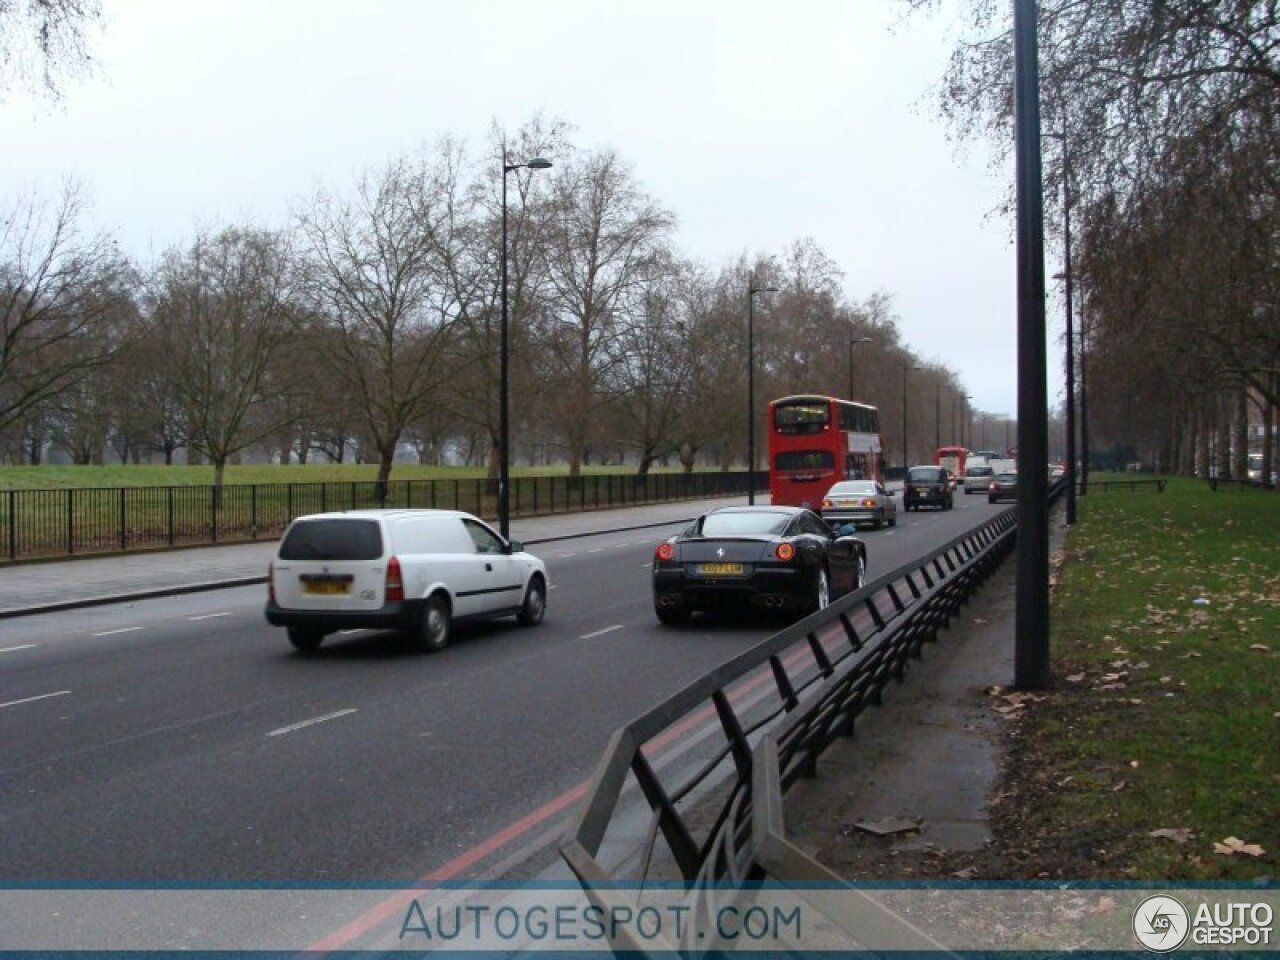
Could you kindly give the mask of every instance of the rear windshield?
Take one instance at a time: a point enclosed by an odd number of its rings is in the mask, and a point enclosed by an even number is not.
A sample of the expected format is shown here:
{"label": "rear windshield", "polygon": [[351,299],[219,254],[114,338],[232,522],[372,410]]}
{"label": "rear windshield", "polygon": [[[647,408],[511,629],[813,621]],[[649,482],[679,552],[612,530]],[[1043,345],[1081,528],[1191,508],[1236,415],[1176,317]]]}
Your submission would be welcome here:
{"label": "rear windshield", "polygon": [[354,519],[327,519],[323,520],[305,520],[294,523],[286,534],[278,553],[281,560],[342,560],[349,561],[372,560],[381,558],[383,550],[380,526],[377,521]]}
{"label": "rear windshield", "polygon": [[769,534],[774,535],[780,534],[786,527],[791,518],[790,513],[762,512],[733,512],[709,514],[703,518],[700,533],[704,536]]}
{"label": "rear windshield", "polygon": [[975,476],[977,477],[990,476],[994,473],[993,468],[986,466],[977,466],[969,468],[966,472],[966,476]]}
{"label": "rear windshield", "polygon": [[941,479],[940,474],[940,468],[936,467],[923,467],[919,468],[913,468],[909,471],[908,478],[911,482],[937,482]]}

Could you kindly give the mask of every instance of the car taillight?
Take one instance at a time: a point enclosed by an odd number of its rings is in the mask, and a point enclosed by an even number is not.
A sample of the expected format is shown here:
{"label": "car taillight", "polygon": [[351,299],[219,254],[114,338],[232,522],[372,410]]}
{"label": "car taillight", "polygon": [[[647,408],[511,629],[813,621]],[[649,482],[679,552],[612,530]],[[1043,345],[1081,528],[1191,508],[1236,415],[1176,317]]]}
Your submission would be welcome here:
{"label": "car taillight", "polygon": [[274,562],[269,562],[268,577],[268,601],[273,604],[277,601],[274,587]]}
{"label": "car taillight", "polygon": [[861,505],[865,507],[873,507],[876,505],[876,501],[872,498],[868,498],[861,501]]}
{"label": "car taillight", "polygon": [[824,498],[822,502],[822,508],[829,508],[835,506],[834,502],[828,498]]}
{"label": "car taillight", "polygon": [[384,591],[384,603],[403,602],[405,598],[401,569],[398,559],[392,555],[387,564]]}
{"label": "car taillight", "polygon": [[997,483],[993,481],[989,484],[989,491],[993,491],[993,492],[997,490]]}
{"label": "car taillight", "polygon": [[659,561],[670,561],[674,555],[674,547],[669,543],[663,543],[657,547],[656,554]]}
{"label": "car taillight", "polygon": [[777,546],[775,550],[776,557],[784,562],[789,561],[795,556],[795,549],[793,545],[789,543],[782,543]]}

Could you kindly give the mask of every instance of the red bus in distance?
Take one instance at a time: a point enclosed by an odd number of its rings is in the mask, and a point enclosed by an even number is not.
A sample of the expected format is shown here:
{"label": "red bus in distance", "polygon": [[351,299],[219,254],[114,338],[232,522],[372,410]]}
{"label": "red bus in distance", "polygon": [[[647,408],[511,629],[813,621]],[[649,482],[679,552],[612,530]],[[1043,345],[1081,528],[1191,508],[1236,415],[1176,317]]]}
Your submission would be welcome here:
{"label": "red bus in distance", "polygon": [[947,468],[955,479],[963,478],[967,465],[969,452],[964,446],[944,446],[936,449],[934,463]]}
{"label": "red bus in distance", "polygon": [[771,500],[773,504],[819,509],[825,494],[834,483],[847,479],[873,479],[883,483],[883,460],[878,423],[878,410],[872,406],[820,395],[797,395],[770,401],[768,413],[768,450]]}

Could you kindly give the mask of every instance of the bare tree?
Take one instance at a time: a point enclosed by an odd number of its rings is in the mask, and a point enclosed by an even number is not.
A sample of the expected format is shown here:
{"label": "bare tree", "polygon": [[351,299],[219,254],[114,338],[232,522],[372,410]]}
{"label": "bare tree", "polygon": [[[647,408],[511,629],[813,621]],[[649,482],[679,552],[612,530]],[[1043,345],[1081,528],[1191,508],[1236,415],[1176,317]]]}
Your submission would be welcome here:
{"label": "bare tree", "polygon": [[199,235],[188,251],[169,250],[153,282],[152,324],[166,352],[171,391],[186,412],[190,447],[209,459],[214,468],[216,486],[221,486],[229,458],[269,435],[279,425],[258,416],[269,393],[271,370],[291,336],[297,314],[291,284],[292,270],[287,239],[280,234],[250,229],[227,229],[213,237]]}
{"label": "bare tree", "polygon": [[558,403],[555,412],[568,446],[570,476],[579,477],[597,412],[613,397],[602,389],[605,377],[620,355],[616,341],[627,320],[622,311],[628,297],[652,275],[655,266],[664,255],[674,217],[643,192],[616,154],[607,151],[559,167],[553,187],[553,218],[544,252],[550,297],[539,323],[539,336]]}
{"label": "bare tree", "polygon": [[101,17],[101,0],[0,0],[0,94],[11,85],[37,86],[56,98],[59,94],[61,77],[80,74],[90,69],[91,58],[88,52],[88,31]]}
{"label": "bare tree", "polygon": [[132,308],[133,271],[107,234],[83,234],[84,204],[78,187],[69,183],[55,202],[48,202],[33,193],[14,202],[0,217],[0,428],[23,417],[24,413],[69,389],[110,358],[116,344],[104,329],[121,320]]}
{"label": "bare tree", "polygon": [[441,360],[453,320],[448,311],[449,295],[442,282],[437,237],[441,234],[442,196],[449,196],[450,165],[433,168],[425,156],[395,160],[380,172],[361,175],[351,200],[342,201],[321,190],[298,219],[306,245],[306,287],[316,312],[330,318],[335,335],[323,341],[329,373],[357,403],[362,429],[376,449],[379,461],[378,482],[385,485],[391,472],[396,450],[407,426],[420,417],[449,375]]}

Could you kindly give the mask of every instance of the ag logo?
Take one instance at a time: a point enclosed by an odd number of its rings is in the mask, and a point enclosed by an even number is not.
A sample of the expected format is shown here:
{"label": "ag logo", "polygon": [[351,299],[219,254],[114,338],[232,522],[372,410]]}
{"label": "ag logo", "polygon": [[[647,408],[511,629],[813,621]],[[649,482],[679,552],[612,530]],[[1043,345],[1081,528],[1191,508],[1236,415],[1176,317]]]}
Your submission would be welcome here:
{"label": "ag logo", "polygon": [[1149,950],[1162,953],[1177,949],[1186,939],[1189,931],[1190,917],[1185,907],[1175,898],[1165,895],[1153,895],[1142,901],[1135,911],[1132,922],[1134,934],[1139,942]]}

